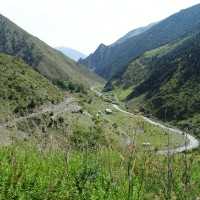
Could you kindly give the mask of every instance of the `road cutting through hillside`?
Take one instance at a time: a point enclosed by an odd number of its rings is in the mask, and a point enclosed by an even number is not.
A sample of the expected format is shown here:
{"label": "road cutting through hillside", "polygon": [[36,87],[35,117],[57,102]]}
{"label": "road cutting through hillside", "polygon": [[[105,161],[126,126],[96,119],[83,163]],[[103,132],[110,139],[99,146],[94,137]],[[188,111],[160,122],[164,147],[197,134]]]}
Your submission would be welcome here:
{"label": "road cutting through hillside", "polygon": [[52,112],[53,116],[51,117],[55,117],[60,114],[67,112],[78,112],[82,109],[81,108],[77,103],[77,100],[71,97],[67,97],[69,98],[65,98],[61,103],[57,104],[50,104],[42,107],[42,109],[22,117],[15,118],[12,120],[6,123],[0,124],[0,129],[5,128],[9,126],[18,122],[23,122],[25,120],[33,118],[43,114]]}
{"label": "road cutting through hillside", "polygon": [[[15,126],[16,123],[23,122],[28,119],[31,119],[47,113],[52,113],[52,118],[56,118],[59,115],[66,112],[70,112],[75,113],[80,112],[82,108],[79,106],[76,99],[71,97],[66,97],[63,101],[58,104],[50,104],[42,106],[41,109],[37,110],[37,111],[32,113],[25,116],[12,119],[8,122],[0,124],[0,146],[6,146],[11,144],[12,143],[11,140],[12,136],[8,136],[10,135],[7,133],[8,128],[11,127]],[[24,135],[28,135],[28,134],[23,132]],[[6,135],[5,133],[6,131]],[[22,133],[21,131],[20,133]]]}

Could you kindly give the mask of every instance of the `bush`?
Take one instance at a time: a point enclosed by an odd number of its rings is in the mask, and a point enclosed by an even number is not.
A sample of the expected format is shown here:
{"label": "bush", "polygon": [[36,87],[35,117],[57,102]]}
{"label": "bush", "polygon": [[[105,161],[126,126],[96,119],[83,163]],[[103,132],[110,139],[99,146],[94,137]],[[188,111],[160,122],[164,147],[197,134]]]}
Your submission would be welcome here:
{"label": "bush", "polygon": [[91,129],[84,129],[84,128],[77,125],[74,129],[72,136],[70,138],[71,144],[76,148],[81,149],[86,147],[90,149],[95,149],[99,146],[101,145],[105,145],[106,143],[105,136],[104,138],[103,132],[100,126],[96,125],[95,126],[90,128]]}
{"label": "bush", "polygon": [[74,83],[68,80],[67,82],[67,80],[65,81],[58,80],[57,82],[57,80],[53,82],[61,88],[61,89],[69,91],[73,93],[73,92],[76,93],[81,93],[85,94],[87,93],[86,91],[86,87],[85,89],[84,85],[76,83]]}

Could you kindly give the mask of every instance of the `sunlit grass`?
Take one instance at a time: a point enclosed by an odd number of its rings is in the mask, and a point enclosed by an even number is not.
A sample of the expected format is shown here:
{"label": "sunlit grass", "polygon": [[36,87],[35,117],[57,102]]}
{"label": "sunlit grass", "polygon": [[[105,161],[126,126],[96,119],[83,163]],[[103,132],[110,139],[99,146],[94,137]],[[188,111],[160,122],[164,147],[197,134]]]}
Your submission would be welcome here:
{"label": "sunlit grass", "polygon": [[[0,149],[0,198],[8,200],[11,199],[93,199],[110,199],[114,200],[125,199],[167,199],[168,176],[167,157],[158,156],[151,153],[138,153],[136,149],[128,149],[122,152],[107,148],[100,148],[95,151],[86,148],[81,151],[66,150],[60,151],[48,151],[38,150],[34,143],[21,143],[13,146],[5,147]],[[199,153],[192,153],[185,157],[183,153],[170,158],[171,166],[172,167],[170,172],[172,176],[170,179],[171,184],[170,195],[172,199],[196,199],[200,194],[199,187],[200,189],[200,166],[199,164],[200,160]],[[188,176],[188,180],[184,179]]]}

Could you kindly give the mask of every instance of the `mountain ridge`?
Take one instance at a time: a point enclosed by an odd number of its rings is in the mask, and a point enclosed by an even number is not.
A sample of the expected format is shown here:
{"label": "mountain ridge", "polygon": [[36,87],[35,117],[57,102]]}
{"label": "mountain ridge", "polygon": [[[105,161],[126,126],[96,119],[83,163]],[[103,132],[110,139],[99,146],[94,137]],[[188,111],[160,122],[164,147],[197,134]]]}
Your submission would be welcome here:
{"label": "mountain ridge", "polygon": [[196,30],[197,31],[200,26],[200,4],[196,5],[191,7],[183,10],[161,21],[146,31],[134,37],[129,39],[113,48],[113,47],[108,48],[100,53],[99,55],[97,51],[96,51],[88,57],[80,62],[81,63],[86,65],[91,68],[94,68],[96,73],[102,76],[108,80],[114,76],[119,73],[120,74],[132,60],[141,55],[146,51],[157,48],[187,35]]}
{"label": "mountain ridge", "polygon": [[112,44],[108,46],[114,46],[124,42],[125,41],[130,38],[132,38],[146,31],[158,23],[159,22],[154,22],[156,23],[151,23],[145,26],[140,27],[128,32],[127,34],[122,37]]}

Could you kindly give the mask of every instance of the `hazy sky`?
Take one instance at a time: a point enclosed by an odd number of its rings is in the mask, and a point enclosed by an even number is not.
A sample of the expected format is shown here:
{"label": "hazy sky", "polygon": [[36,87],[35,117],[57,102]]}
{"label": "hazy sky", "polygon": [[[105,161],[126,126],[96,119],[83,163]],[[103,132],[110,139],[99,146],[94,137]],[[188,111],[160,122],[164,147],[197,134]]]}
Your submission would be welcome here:
{"label": "hazy sky", "polygon": [[0,0],[0,13],[7,17],[32,34],[38,37],[52,46],[65,46],[74,48],[87,54],[93,51],[101,43],[110,44],[129,31],[140,26],[146,25],[152,22],[158,21],[184,8],[200,3],[200,0]]}

